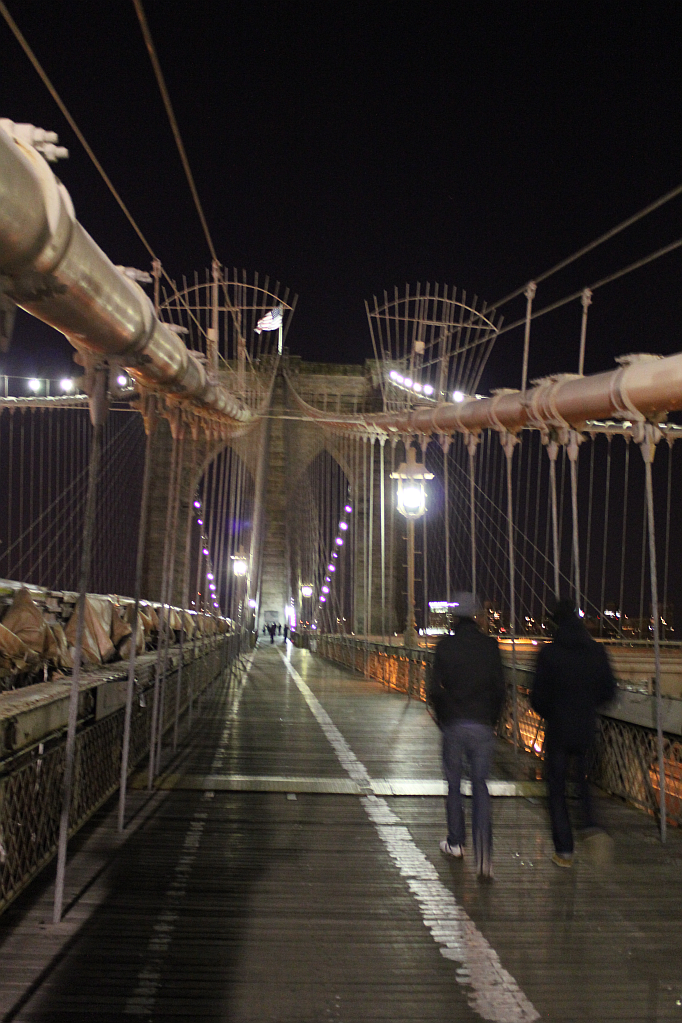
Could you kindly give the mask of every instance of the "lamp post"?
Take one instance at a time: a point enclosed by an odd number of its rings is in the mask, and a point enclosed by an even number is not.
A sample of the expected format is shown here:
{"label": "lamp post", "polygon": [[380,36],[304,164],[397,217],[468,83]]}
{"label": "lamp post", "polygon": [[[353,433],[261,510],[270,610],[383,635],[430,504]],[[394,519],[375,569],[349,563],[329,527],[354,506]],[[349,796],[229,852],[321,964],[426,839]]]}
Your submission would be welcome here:
{"label": "lamp post", "polygon": [[390,476],[398,480],[397,493],[397,507],[399,512],[407,518],[407,617],[404,638],[404,647],[417,647],[418,641],[414,609],[415,602],[414,593],[414,573],[415,551],[414,528],[415,520],[423,516],[426,510],[426,494],[425,481],[433,478],[433,474],[427,472],[423,464],[417,463],[415,449],[410,445],[406,450],[406,461]]}

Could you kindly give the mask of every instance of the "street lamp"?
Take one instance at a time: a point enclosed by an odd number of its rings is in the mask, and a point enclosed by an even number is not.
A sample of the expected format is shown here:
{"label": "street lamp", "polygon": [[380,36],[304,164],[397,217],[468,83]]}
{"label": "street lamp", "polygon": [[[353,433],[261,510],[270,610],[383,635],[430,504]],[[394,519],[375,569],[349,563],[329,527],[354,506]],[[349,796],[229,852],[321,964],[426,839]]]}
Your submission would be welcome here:
{"label": "street lamp", "polygon": [[[244,628],[244,617],[243,612],[245,599],[248,588],[248,583],[247,579],[249,566],[247,557],[241,548],[238,553],[230,556],[233,564],[233,573],[237,581],[233,595],[233,601],[236,596],[237,604],[237,612],[236,617],[239,622],[240,628]],[[245,581],[246,585],[243,589],[239,584],[241,580]]]}
{"label": "street lamp", "polygon": [[407,518],[407,540],[408,544],[407,559],[408,582],[407,603],[407,617],[404,638],[404,647],[419,646],[414,610],[414,570],[415,556],[414,521],[423,516],[426,510],[426,494],[425,481],[433,478],[433,474],[427,472],[424,465],[416,462],[415,449],[411,446],[406,449],[406,461],[400,465],[398,471],[391,474],[391,477],[398,480],[397,495],[397,503],[398,511]]}

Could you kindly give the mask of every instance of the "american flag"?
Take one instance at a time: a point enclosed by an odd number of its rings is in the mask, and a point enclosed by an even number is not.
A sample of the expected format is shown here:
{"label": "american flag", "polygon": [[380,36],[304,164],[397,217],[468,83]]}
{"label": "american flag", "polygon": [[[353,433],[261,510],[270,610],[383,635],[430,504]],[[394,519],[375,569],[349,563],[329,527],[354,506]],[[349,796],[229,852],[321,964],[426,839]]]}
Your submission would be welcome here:
{"label": "american flag", "polygon": [[283,307],[280,305],[270,311],[258,321],[255,332],[259,334],[264,330],[269,331],[279,329],[282,324]]}

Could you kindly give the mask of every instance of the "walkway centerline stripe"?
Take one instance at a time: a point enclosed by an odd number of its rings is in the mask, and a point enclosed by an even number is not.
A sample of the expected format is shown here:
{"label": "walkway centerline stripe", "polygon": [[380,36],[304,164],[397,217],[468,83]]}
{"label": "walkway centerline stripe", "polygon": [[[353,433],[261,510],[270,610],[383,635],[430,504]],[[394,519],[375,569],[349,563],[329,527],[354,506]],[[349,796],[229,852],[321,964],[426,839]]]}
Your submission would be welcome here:
{"label": "walkway centerline stripe", "polygon": [[467,991],[469,1006],[484,1019],[499,1023],[528,1023],[541,1017],[509,972],[504,969],[498,955],[457,901],[452,893],[441,881],[435,867],[415,843],[408,829],[393,812],[384,799],[373,794],[371,778],[366,770],[309,687],[284,655],[280,652],[286,668],[335,751],[342,766],[365,793],[361,802],[378,835],[418,904],[424,924],[438,945],[442,956],[459,964],[455,978]]}

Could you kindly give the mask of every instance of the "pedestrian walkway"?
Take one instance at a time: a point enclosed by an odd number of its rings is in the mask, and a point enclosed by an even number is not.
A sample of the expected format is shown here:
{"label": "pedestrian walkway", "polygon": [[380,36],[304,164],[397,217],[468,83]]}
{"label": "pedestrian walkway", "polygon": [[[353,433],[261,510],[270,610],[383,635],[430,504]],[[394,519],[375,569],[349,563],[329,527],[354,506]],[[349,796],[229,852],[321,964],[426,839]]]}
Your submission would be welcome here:
{"label": "pedestrian walkway", "polygon": [[[442,788],[438,732],[423,705],[282,643],[257,650],[248,674],[205,711],[194,742],[171,766],[155,794],[132,793],[129,835],[117,844],[112,808],[105,808],[72,846],[66,921],[55,929],[50,920],[51,880],[46,874],[0,918],[0,1019],[7,1021],[165,1019],[265,1023],[364,1023],[368,1021],[595,1021],[682,1021],[682,840],[675,830],[662,848],[652,819],[610,800],[599,801],[616,844],[615,864],[606,871],[579,857],[572,871],[554,867],[545,807],[538,795],[494,798],[495,885],[478,884],[470,857],[453,863],[438,852],[445,821]],[[514,755],[500,745],[496,767],[499,781],[508,780]]]}

